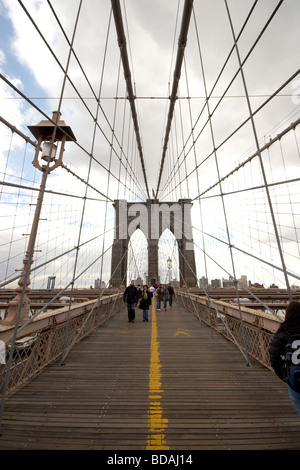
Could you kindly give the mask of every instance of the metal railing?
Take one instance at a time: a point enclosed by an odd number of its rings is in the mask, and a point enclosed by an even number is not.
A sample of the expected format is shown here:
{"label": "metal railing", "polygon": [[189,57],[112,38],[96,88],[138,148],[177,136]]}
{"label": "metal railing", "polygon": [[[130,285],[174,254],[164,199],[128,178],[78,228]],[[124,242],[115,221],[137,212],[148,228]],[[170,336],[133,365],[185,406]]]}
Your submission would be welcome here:
{"label": "metal railing", "polygon": [[256,360],[269,369],[272,370],[269,359],[269,347],[272,339],[280,324],[278,319],[274,317],[269,313],[254,311],[246,307],[240,307],[226,302],[208,299],[183,291],[176,291],[176,299],[179,304],[192,313],[202,322],[217,331],[229,340],[237,345],[244,354],[252,356]]}
{"label": "metal railing", "polygon": [[[91,301],[67,307],[56,312],[51,312],[51,315],[47,317],[47,325],[44,319],[38,319],[26,328],[24,335],[18,335],[18,336],[11,353],[11,342],[6,341],[6,364],[0,365],[0,395],[7,395],[18,388],[37,374],[47,366],[57,360],[63,362],[70,349],[95,330],[104,326],[112,316],[116,314],[123,306],[122,297],[119,293],[104,298],[98,301]],[[8,332],[0,331],[0,338],[6,339]]]}
{"label": "metal railing", "polygon": [[[71,309],[71,314],[67,320],[68,308],[60,309],[47,317],[47,325],[44,319],[37,320],[34,324],[30,325],[30,330],[26,329],[24,335],[18,336],[13,352],[8,376],[8,364],[0,365],[0,392],[2,396],[4,382],[7,381],[6,395],[14,391],[41,371],[47,366],[58,360],[63,361],[71,348],[98,328],[103,327],[111,317],[123,307],[122,295],[116,294],[104,298],[99,301],[91,301],[73,305]],[[222,301],[207,299],[200,296],[183,291],[176,291],[176,299],[179,304],[192,313],[202,322],[209,326],[237,345],[242,350],[254,358],[266,367],[271,369],[268,352],[270,343],[280,323],[268,313],[258,313],[245,307],[241,307],[243,322],[239,317],[240,313],[237,305]],[[7,360],[10,354],[11,345],[7,341],[6,348]],[[3,332],[0,332],[0,340],[3,336]]]}

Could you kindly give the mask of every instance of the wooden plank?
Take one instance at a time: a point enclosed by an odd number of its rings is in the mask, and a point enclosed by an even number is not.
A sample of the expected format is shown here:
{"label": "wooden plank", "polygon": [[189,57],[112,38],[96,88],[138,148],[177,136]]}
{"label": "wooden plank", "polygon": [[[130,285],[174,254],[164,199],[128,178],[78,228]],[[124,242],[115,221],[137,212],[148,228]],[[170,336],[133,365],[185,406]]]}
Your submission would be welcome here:
{"label": "wooden plank", "polygon": [[[145,450],[150,436],[149,424],[152,399],[149,391],[153,325],[151,313],[149,323],[142,322],[140,311],[136,310],[135,324],[127,323],[127,312],[124,311],[112,318],[106,328],[100,330],[75,347],[67,358],[65,366],[54,364],[6,400],[1,428],[0,449],[66,449]],[[251,367],[246,366],[244,358],[236,346],[205,326],[201,326],[197,319],[176,304],[171,310],[156,312],[156,319],[160,390],[159,401],[165,426],[164,433],[166,444],[170,450],[283,449],[300,449],[300,420],[288,397],[286,386],[272,373],[253,360]]]}

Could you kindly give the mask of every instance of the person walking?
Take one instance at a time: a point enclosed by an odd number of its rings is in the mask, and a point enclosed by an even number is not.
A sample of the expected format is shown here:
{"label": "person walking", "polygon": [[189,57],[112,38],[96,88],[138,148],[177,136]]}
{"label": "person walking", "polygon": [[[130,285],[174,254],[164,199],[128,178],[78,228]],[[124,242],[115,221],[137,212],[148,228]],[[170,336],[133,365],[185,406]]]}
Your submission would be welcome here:
{"label": "person walking", "polygon": [[134,284],[134,280],[132,280],[130,285],[125,289],[123,296],[123,303],[127,302],[128,316],[128,322],[132,322],[133,324],[135,317],[135,313],[134,306],[137,304],[138,300],[138,291]]}
{"label": "person walking", "polygon": [[149,291],[152,295],[153,297],[153,292],[155,291],[155,287],[153,285],[153,283],[149,289]]}
{"label": "person walking", "polygon": [[169,283],[167,288],[169,293],[169,306],[172,307],[172,303],[174,292],[174,290],[171,284],[172,283]]}
{"label": "person walking", "polygon": [[143,322],[148,322],[148,313],[152,300],[151,302],[152,295],[150,291],[148,290],[148,286],[144,284],[142,294],[140,298],[140,301],[139,308],[143,310]]}
{"label": "person walking", "polygon": [[[291,301],[286,308],[285,318],[279,327],[271,342],[269,350],[270,358],[270,362],[273,369],[277,376],[288,384],[288,394],[297,411],[297,412],[300,417],[300,392],[295,390],[288,381],[285,373],[284,360],[286,345],[291,342],[291,335],[299,335],[300,340],[300,303],[296,301]],[[300,381],[300,377],[298,377],[299,383]],[[299,352],[298,357],[299,359]]]}
{"label": "person walking", "polygon": [[138,295],[138,299],[141,297],[142,293],[142,289],[139,283],[137,286]]}
{"label": "person walking", "polygon": [[156,289],[154,293],[154,294],[156,298],[157,306],[156,304],[157,311],[160,311],[161,309],[161,301],[163,300],[162,297],[162,289],[160,285],[156,288]]}
{"label": "person walking", "polygon": [[166,286],[163,286],[162,293],[162,297],[164,304],[164,309],[166,312],[167,307],[167,303],[169,299],[169,292]]}

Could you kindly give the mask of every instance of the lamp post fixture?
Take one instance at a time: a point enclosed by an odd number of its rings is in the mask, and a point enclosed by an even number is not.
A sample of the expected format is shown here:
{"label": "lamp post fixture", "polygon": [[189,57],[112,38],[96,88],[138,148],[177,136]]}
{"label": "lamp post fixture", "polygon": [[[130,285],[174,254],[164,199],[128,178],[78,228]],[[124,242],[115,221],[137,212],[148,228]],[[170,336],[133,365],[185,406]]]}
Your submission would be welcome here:
{"label": "lamp post fixture", "polygon": [[171,282],[171,275],[172,263],[172,259],[169,257],[167,260],[167,265],[169,272],[169,282]]}
{"label": "lamp post fixture", "polygon": [[[30,305],[30,300],[28,295],[30,291],[30,268],[33,262],[33,257],[38,227],[46,182],[49,173],[62,164],[62,158],[66,141],[77,141],[70,127],[65,124],[65,122],[59,119],[60,113],[54,110],[52,118],[52,122],[48,120],[43,120],[37,125],[27,126],[37,140],[35,155],[32,164],[42,172],[42,178],[39,192],[33,221],[29,239],[23,262],[22,272],[18,282],[18,286],[16,289],[16,295],[9,303],[7,318],[0,323],[11,325],[17,323],[23,323],[29,319]],[[60,147],[58,159],[56,155],[59,143],[60,142]],[[40,151],[42,152],[41,158],[46,164],[39,161]],[[44,143],[42,148],[42,141]]]}

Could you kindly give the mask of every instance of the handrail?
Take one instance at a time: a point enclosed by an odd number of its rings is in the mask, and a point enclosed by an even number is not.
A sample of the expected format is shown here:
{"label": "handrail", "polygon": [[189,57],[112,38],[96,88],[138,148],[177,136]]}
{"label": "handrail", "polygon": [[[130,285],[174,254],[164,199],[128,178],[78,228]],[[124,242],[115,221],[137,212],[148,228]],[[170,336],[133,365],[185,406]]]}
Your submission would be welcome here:
{"label": "handrail", "polygon": [[[176,301],[186,309],[192,313],[202,322],[211,327],[219,333],[235,344],[243,351],[245,351],[268,369],[272,370],[269,359],[269,347],[272,339],[280,324],[280,321],[270,313],[261,311],[260,312],[254,311],[249,308],[242,306],[240,308],[236,305],[221,301],[204,298],[185,291],[175,290]],[[241,326],[240,311],[242,316],[243,324],[245,335],[242,337]]]}
{"label": "handrail", "polygon": [[[12,365],[9,372],[9,377],[7,378],[7,364],[0,364],[0,395],[2,397],[5,380],[7,380],[7,386],[6,395],[17,389],[47,366],[57,360],[62,356],[64,348],[70,348],[79,342],[98,328],[105,326],[106,322],[123,307],[122,294],[115,294],[103,298],[99,301],[93,300],[68,307],[49,312],[42,313],[22,330],[17,336],[17,339],[13,353]],[[5,326],[0,324],[0,340],[7,342],[6,347],[6,354],[10,355],[10,344],[8,340],[12,333],[14,326]],[[66,339],[66,327],[68,318],[68,334]]]}

